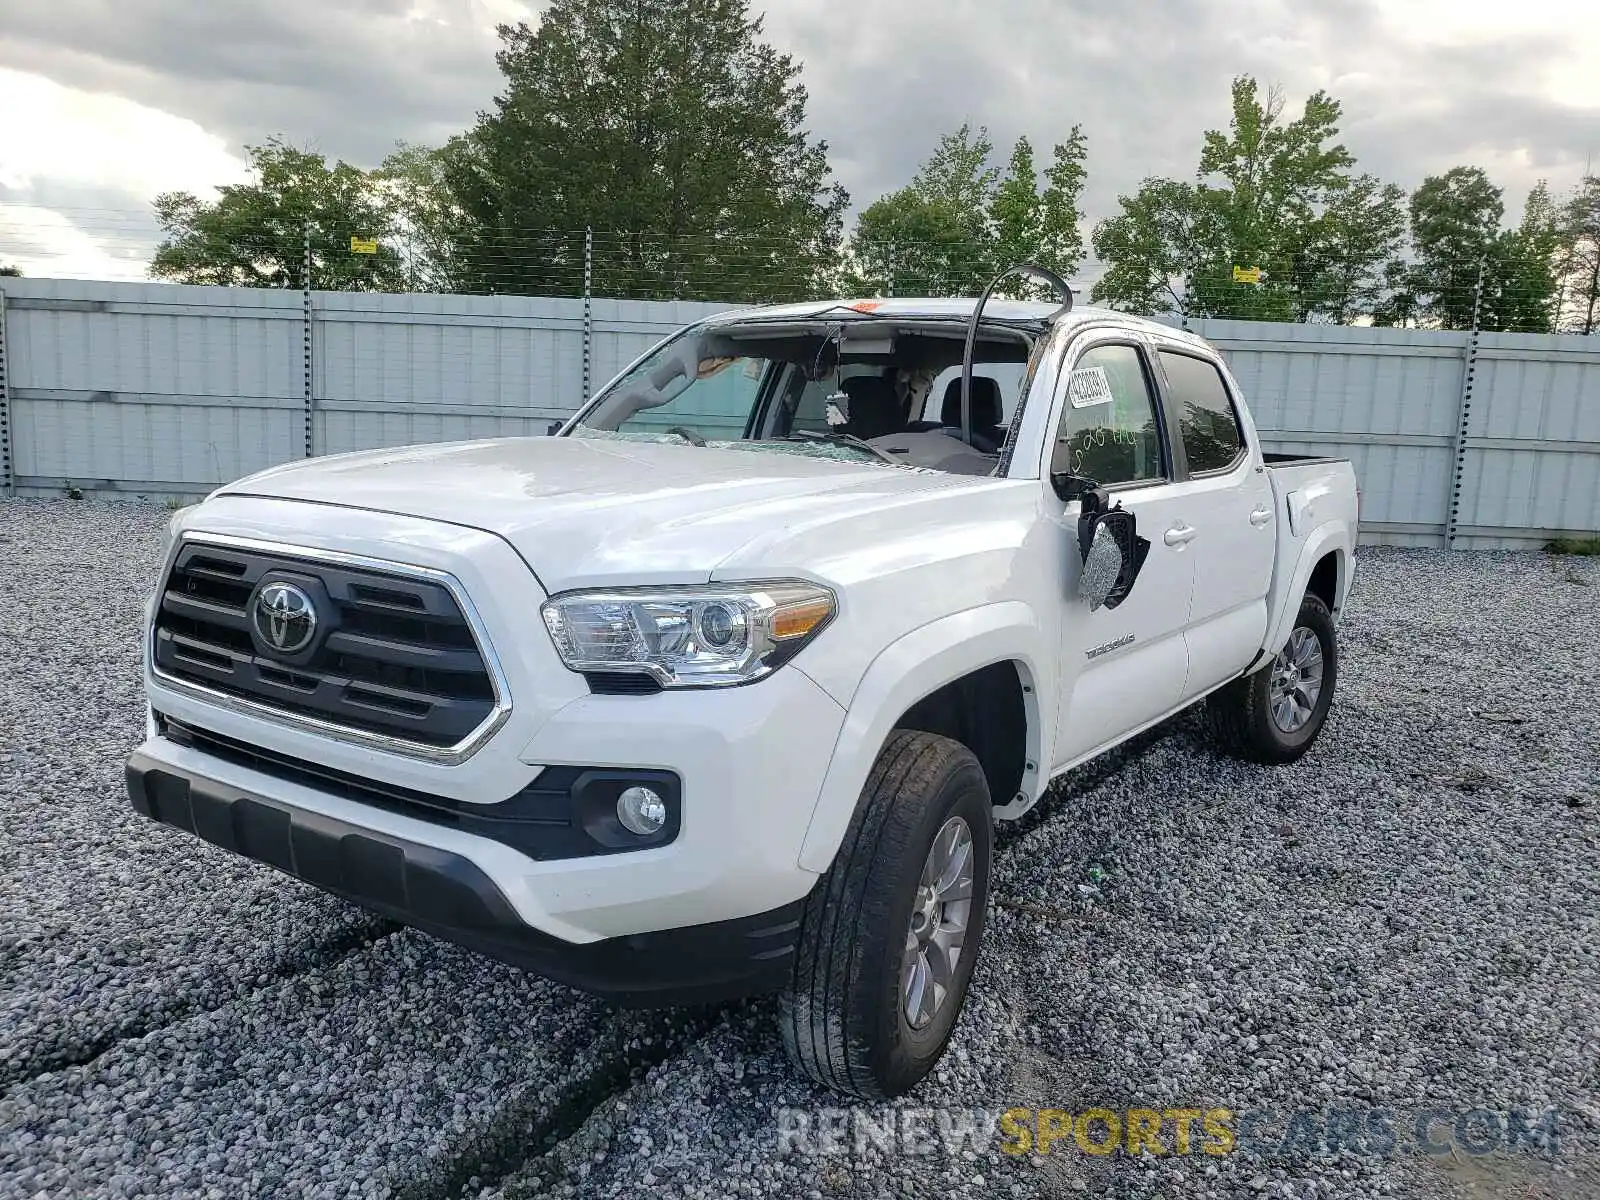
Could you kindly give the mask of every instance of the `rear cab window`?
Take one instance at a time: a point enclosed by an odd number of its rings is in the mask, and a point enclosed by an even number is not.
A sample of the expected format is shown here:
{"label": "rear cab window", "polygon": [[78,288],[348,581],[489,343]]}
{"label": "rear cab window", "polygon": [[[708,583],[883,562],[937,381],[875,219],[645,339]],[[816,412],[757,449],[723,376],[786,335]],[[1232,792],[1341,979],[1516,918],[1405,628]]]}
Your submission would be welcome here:
{"label": "rear cab window", "polygon": [[1161,349],[1159,358],[1172,406],[1178,417],[1178,430],[1190,475],[1203,475],[1224,472],[1236,465],[1245,455],[1245,441],[1238,412],[1220,371],[1215,364],[1202,358],[1176,351]]}

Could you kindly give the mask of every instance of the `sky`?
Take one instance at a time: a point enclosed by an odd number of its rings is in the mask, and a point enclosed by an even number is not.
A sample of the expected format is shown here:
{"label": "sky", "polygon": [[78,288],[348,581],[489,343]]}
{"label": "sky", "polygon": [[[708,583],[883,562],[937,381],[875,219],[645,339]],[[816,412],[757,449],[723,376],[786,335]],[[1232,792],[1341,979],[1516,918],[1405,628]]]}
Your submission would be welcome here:
{"label": "sky", "polygon": [[[942,133],[967,122],[988,127],[1002,159],[1015,138],[1026,133],[1044,156],[1075,122],[1084,125],[1089,145],[1086,234],[1147,176],[1193,177],[1204,129],[1226,127],[1230,78],[1245,73],[1284,89],[1292,116],[1307,93],[1324,88],[1345,105],[1341,137],[1364,170],[1407,187],[1459,163],[1479,164],[1505,190],[1509,220],[1518,218],[1525,193],[1543,177],[1559,195],[1600,159],[1600,25],[1588,0],[1126,0],[751,0],[770,42],[803,62],[811,133],[828,141],[835,173],[858,207],[905,183]],[[148,203],[159,191],[208,189],[245,178],[243,146],[276,135],[362,166],[375,166],[398,142],[435,143],[467,126],[498,90],[496,22],[537,19],[539,3],[526,0],[0,0],[0,259],[34,275],[141,279],[157,234]]]}

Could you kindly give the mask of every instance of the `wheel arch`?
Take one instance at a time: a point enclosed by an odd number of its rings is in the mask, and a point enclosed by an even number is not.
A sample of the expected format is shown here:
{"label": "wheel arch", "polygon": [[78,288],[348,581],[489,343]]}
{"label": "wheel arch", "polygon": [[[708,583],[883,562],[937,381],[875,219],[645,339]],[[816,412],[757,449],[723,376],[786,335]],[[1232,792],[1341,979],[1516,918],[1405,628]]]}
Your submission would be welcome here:
{"label": "wheel arch", "polygon": [[[1289,585],[1282,593],[1275,593],[1277,609],[1269,614],[1269,626],[1261,650],[1247,670],[1253,670],[1280,650],[1288,641],[1304,597],[1310,592],[1321,597],[1337,620],[1349,591],[1351,572],[1351,550],[1348,525],[1338,520],[1313,531],[1298,556]],[[1322,593],[1324,588],[1329,589],[1332,600]]]}
{"label": "wheel arch", "polygon": [[[1021,766],[1008,794],[991,796],[998,817],[1014,816],[1034,802],[1048,782],[1039,766],[1048,759],[1047,731],[1054,730],[1054,699],[1040,686],[1044,679],[1043,635],[1031,609],[1020,601],[1009,601],[951,615],[912,631],[891,644],[872,661],[853,695],[801,848],[798,865],[816,872],[825,871],[832,862],[880,749],[896,728],[915,728],[954,737],[974,750],[991,785],[1008,786],[1012,769]],[[985,703],[998,704],[997,719],[989,725],[973,713]]]}

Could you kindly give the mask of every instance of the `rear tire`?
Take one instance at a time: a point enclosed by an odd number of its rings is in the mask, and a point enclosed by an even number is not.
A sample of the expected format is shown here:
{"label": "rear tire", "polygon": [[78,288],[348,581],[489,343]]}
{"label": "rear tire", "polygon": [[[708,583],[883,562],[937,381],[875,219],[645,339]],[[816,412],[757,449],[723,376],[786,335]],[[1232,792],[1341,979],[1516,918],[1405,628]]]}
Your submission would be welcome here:
{"label": "rear tire", "polygon": [[1211,734],[1223,750],[1246,760],[1270,764],[1286,764],[1303,757],[1322,730],[1335,693],[1338,662],[1336,634],[1331,614],[1321,598],[1308,593],[1303,600],[1289,641],[1280,653],[1258,670],[1215,691],[1206,701],[1206,714]]}
{"label": "rear tire", "polygon": [[[880,752],[834,863],[814,888],[804,912],[793,981],[780,1000],[780,1024],[788,1056],[803,1072],[822,1085],[863,1098],[884,1099],[907,1092],[931,1070],[944,1051],[967,990],[982,940],[992,849],[991,801],[982,770],[972,751],[951,739],[919,731],[895,730]],[[962,883],[961,861],[966,861],[970,883]],[[959,937],[959,951],[952,956],[948,946]]]}

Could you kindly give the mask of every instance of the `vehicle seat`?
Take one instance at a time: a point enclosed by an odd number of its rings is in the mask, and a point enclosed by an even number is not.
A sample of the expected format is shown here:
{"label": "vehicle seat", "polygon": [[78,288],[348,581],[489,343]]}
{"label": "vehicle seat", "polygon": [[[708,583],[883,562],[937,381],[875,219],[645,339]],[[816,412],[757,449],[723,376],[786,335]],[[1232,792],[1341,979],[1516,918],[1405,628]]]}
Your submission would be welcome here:
{"label": "vehicle seat", "polygon": [[[991,445],[976,447],[996,452],[1005,440],[1006,432],[1002,422],[1003,408],[999,383],[991,377],[974,375],[971,379],[970,419],[973,436]],[[944,427],[958,429],[961,425],[961,401],[962,381],[958,376],[947,384],[941,407],[941,422]]]}
{"label": "vehicle seat", "polygon": [[900,405],[890,381],[882,374],[854,376],[842,382],[842,389],[848,398],[848,422],[844,429],[859,438],[869,439],[899,432],[905,427]]}

